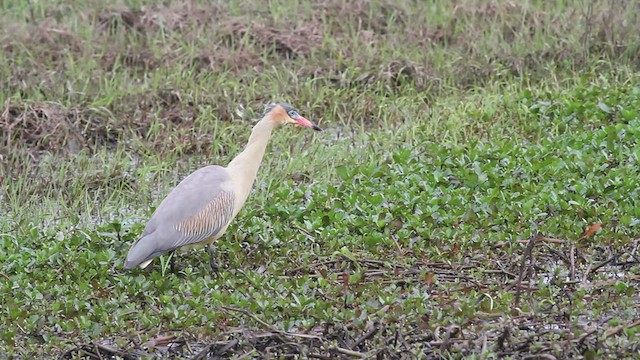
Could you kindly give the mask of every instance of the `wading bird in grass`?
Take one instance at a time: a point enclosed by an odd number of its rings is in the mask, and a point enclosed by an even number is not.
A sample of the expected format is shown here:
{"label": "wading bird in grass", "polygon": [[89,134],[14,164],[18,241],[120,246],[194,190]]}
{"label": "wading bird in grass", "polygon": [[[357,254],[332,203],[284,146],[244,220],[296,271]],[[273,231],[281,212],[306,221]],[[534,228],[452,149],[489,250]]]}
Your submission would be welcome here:
{"label": "wading bird in grass", "polygon": [[293,124],[319,131],[319,127],[300,115],[294,107],[286,103],[274,103],[267,106],[264,116],[254,127],[244,150],[225,167],[214,165],[207,166],[195,171],[179,183],[158,206],[145,228],[139,240],[133,244],[126,259],[124,267],[129,270],[135,267],[145,268],[155,258],[185,246],[206,245],[210,256],[212,269],[217,272],[217,266],[211,244],[223,235],[231,222],[242,208],[251,190],[273,129],[279,125]]}

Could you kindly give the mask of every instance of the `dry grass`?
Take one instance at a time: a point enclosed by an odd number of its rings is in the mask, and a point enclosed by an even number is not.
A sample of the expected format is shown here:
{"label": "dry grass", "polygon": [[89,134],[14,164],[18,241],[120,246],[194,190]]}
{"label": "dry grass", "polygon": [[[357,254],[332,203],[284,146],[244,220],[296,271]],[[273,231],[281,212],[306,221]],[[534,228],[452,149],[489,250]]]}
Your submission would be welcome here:
{"label": "dry grass", "polygon": [[[637,67],[639,53],[635,36],[640,30],[634,5],[618,2],[590,1],[582,8],[558,4],[548,7],[505,1],[456,1],[449,5],[426,5],[421,8],[407,3],[322,1],[281,11],[246,4],[233,11],[228,4],[206,5],[193,1],[137,7],[90,7],[70,15],[50,9],[48,15],[24,23],[5,15],[5,31],[0,37],[0,44],[4,51],[2,62],[6,75],[2,83],[4,101],[2,121],[3,154],[11,153],[9,144],[38,151],[63,152],[115,143],[120,133],[143,141],[151,122],[192,124],[198,117],[198,106],[210,104],[217,108],[222,120],[228,120],[237,103],[246,103],[247,95],[228,94],[236,85],[211,94],[208,102],[167,102],[162,92],[181,92],[220,74],[238,79],[240,86],[247,86],[257,74],[266,73],[265,79],[274,79],[272,66],[288,68],[291,74],[283,76],[298,83],[314,81],[317,85],[357,91],[371,90],[378,94],[402,92],[404,84],[424,92],[428,99],[455,88],[470,88],[510,76],[523,77],[532,82],[569,72],[588,71],[597,59]],[[156,73],[158,77],[173,71],[183,72],[183,85],[163,86],[132,94],[128,84],[131,80]],[[252,103],[264,102],[268,81],[257,80],[261,87],[252,91]],[[97,101],[107,102],[97,110],[87,107]],[[210,143],[194,145],[194,151],[206,148]],[[277,84],[279,94],[286,91],[286,84]],[[73,91],[65,83],[77,84],[80,89]]]}

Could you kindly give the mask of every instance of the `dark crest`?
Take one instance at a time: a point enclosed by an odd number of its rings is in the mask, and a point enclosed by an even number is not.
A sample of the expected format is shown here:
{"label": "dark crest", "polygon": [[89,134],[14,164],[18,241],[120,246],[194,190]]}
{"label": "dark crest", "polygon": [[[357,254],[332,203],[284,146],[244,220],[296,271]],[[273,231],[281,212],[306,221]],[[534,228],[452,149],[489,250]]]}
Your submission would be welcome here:
{"label": "dark crest", "polygon": [[287,113],[293,110],[297,112],[296,108],[289,104],[284,102],[279,102],[281,103],[270,103],[266,105],[264,113],[262,115],[263,117],[271,111],[277,106],[280,105]]}

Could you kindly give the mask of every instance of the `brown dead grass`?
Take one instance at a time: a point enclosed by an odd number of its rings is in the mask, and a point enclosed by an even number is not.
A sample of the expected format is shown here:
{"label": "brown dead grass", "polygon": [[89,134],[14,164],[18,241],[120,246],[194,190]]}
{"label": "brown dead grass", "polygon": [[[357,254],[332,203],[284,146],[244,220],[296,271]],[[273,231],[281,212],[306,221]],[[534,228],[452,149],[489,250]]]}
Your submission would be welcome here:
{"label": "brown dead grass", "polygon": [[[205,134],[198,134],[193,129],[201,105],[206,103],[208,99],[188,99],[180,90],[161,89],[156,93],[130,97],[137,107],[133,114],[124,114],[116,119],[107,109],[84,107],[67,108],[59,104],[30,102],[7,103],[0,115],[0,153],[11,154],[13,148],[27,148],[33,158],[37,158],[41,152],[74,154],[83,149],[94,151],[98,148],[116,146],[118,142],[134,137],[138,139],[147,139],[151,149],[158,151],[170,150],[185,154],[210,152],[211,138]],[[231,120],[231,115],[229,109],[220,109],[218,116],[219,121]],[[149,128],[155,123],[160,129],[157,134],[149,135]]]}
{"label": "brown dead grass", "polygon": [[[443,83],[464,89],[482,85],[504,75],[544,78],[550,64],[565,66],[571,71],[579,70],[595,57],[640,66],[637,35],[640,31],[637,15],[621,22],[620,16],[628,7],[622,2],[593,1],[591,6],[561,13],[535,9],[513,1],[456,0],[449,13],[429,23],[425,14],[411,10],[409,5],[386,0],[376,2],[324,0],[311,3],[312,12],[279,19],[257,4],[246,4],[243,16],[231,16],[223,4],[203,6],[192,1],[173,2],[169,5],[153,5],[140,8],[114,7],[77,15],[94,33],[77,33],[54,14],[39,23],[7,23],[0,44],[9,63],[10,76],[1,82],[4,93],[31,100],[35,89],[46,97],[65,96],[63,85],[76,75],[69,71],[69,58],[78,63],[95,63],[90,88],[100,89],[100,79],[125,70],[141,76],[158,69],[192,69],[200,76],[226,71],[242,79],[275,66],[286,65],[301,79],[322,79],[323,85],[360,91],[369,90],[396,93],[408,86],[436,97]],[[1,142],[7,153],[8,146],[18,146],[37,151],[65,152],[117,143],[124,136],[133,136],[155,148],[167,147],[167,139],[146,136],[151,121],[159,121],[168,131],[188,134],[202,103],[180,104],[164,101],[162,94],[152,92],[149,96],[125,96],[102,114],[81,105],[92,102],[91,96],[69,107],[36,101],[13,101],[3,105]],[[234,99],[213,103],[224,120],[230,118],[230,104]],[[435,48],[442,49],[452,60],[435,63],[432,54]],[[194,141],[193,152],[205,148],[210,142],[186,136],[187,141]],[[523,44],[534,44],[540,37],[545,39],[542,47],[522,48]],[[499,28],[493,44],[484,37]],[[185,51],[184,43],[195,44],[193,52]],[[164,41],[158,41],[159,32],[170,35]]]}
{"label": "brown dead grass", "polygon": [[231,44],[239,43],[243,38],[247,38],[269,53],[276,54],[285,59],[293,59],[300,56],[306,56],[310,54],[313,49],[319,47],[322,40],[323,32],[323,27],[319,24],[297,24],[286,25],[281,28],[261,24],[249,25],[244,22],[233,21],[228,24],[226,32],[230,39]]}
{"label": "brown dead grass", "polygon": [[14,147],[26,146],[34,153],[45,150],[66,151],[75,153],[81,148],[100,146],[116,142],[118,138],[117,133],[103,126],[107,122],[104,117],[90,110],[85,110],[78,108],[66,109],[56,104],[44,103],[31,104],[27,103],[13,104],[9,103],[4,108],[0,116],[0,127],[2,131],[0,135],[2,149],[7,153]]}
{"label": "brown dead grass", "polygon": [[108,72],[116,70],[116,65],[119,65],[131,70],[140,71],[150,71],[159,67],[161,62],[149,48],[136,49],[132,48],[121,49],[117,45],[112,47],[103,54],[101,60],[101,65],[104,70]]}
{"label": "brown dead grass", "polygon": [[330,32],[332,36],[340,37],[349,34],[349,27],[355,24],[356,30],[361,31],[368,30],[380,35],[388,34],[389,24],[389,19],[393,18],[394,25],[398,25],[403,27],[408,26],[410,21],[408,11],[403,7],[394,1],[386,0],[378,1],[374,4],[369,1],[359,0],[347,2],[335,0],[326,0],[322,1],[314,2],[312,6],[314,13],[329,19],[334,20]]}
{"label": "brown dead grass", "polygon": [[0,43],[5,54],[9,57],[19,52],[20,47],[25,47],[29,50],[38,52],[40,60],[44,66],[50,62],[56,62],[62,60],[64,53],[68,52],[73,53],[82,53],[84,47],[78,35],[53,19],[49,18],[36,25],[30,24],[8,24],[3,36],[0,37]]}
{"label": "brown dead grass", "polygon": [[167,6],[161,5],[144,6],[139,9],[133,9],[126,7],[112,8],[104,9],[98,12],[95,18],[97,28],[102,31],[112,34],[117,33],[123,28],[128,32],[136,32],[142,35],[155,32],[159,30],[181,32],[188,31],[196,27],[206,27],[215,26],[221,19],[224,14],[222,9],[215,5],[203,6],[197,5],[193,2],[189,1],[175,2]]}

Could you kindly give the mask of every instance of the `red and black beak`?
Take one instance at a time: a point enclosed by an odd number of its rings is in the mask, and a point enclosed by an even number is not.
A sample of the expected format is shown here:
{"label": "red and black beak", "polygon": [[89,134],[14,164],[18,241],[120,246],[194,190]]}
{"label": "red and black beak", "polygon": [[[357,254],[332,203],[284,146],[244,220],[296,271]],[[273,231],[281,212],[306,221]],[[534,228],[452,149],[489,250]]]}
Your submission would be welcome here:
{"label": "red and black beak", "polygon": [[316,131],[322,131],[322,129],[307,119],[303,117],[298,115],[297,117],[293,118],[298,124],[299,125],[305,127],[310,128]]}

